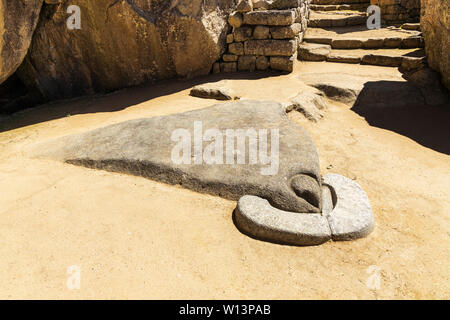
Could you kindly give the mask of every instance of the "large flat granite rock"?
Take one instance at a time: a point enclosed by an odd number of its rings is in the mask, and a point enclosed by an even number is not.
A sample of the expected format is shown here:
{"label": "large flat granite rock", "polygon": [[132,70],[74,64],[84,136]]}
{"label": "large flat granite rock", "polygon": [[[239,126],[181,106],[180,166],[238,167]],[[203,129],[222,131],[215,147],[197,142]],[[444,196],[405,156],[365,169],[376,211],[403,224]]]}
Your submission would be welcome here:
{"label": "large flat granite rock", "polygon": [[[193,190],[216,195],[236,201],[245,195],[257,196],[267,200],[273,208],[293,212],[321,213],[322,207],[322,190],[318,156],[315,146],[309,134],[298,125],[289,120],[282,105],[276,102],[258,101],[240,101],[216,105],[203,109],[161,117],[133,120],[101,128],[85,133],[65,137],[35,146],[31,152],[36,156],[53,158],[73,164],[94,168],[137,175],[171,184],[178,184]],[[194,123],[196,123],[196,133],[206,133],[208,129],[217,129],[226,137],[226,129],[259,130],[267,130],[269,164],[263,164],[258,152],[258,160],[256,164],[250,163],[248,141],[245,149],[246,155],[244,164],[227,164],[224,150],[223,164],[206,164],[200,153],[206,152],[213,142],[197,140],[194,134]],[[173,163],[172,154],[179,142],[171,139],[182,131],[191,135],[191,164]],[[273,130],[279,130],[279,157],[270,157],[276,148],[276,140],[271,140],[277,134]],[[257,140],[247,139],[260,146],[261,139],[258,135]],[[226,139],[215,138],[223,143],[225,149]],[[197,148],[193,147],[196,141],[200,141]]]}

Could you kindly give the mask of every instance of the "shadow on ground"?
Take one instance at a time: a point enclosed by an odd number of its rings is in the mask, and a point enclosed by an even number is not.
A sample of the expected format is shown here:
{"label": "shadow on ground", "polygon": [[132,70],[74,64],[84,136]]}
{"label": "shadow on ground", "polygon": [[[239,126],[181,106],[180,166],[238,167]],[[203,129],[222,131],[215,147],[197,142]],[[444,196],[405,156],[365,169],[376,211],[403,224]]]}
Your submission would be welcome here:
{"label": "shadow on ground", "polygon": [[405,136],[424,146],[445,154],[450,155],[450,106],[447,101],[443,103],[436,103],[430,104],[426,102],[443,93],[429,88],[420,88],[408,82],[392,81],[374,81],[365,83],[363,90],[360,93],[352,109],[356,113],[365,118],[368,123],[373,126],[392,131]]}
{"label": "shadow on ground", "polygon": [[[105,112],[113,112],[122,110],[128,107],[142,103],[159,97],[168,95],[185,90],[194,86],[205,83],[216,82],[222,80],[254,80],[271,77],[275,77],[285,74],[280,72],[272,71],[270,72],[245,72],[214,74],[187,80],[174,80],[174,79],[162,81],[152,84],[150,83],[135,87],[124,89],[107,94],[101,94],[94,96],[86,96],[68,100],[61,100],[48,103],[38,106],[20,111],[14,114],[4,116],[2,120],[0,116],[0,133],[35,124],[62,118],[71,115]],[[106,96],[110,97],[113,94],[115,103],[111,105],[111,99],[101,99]]]}

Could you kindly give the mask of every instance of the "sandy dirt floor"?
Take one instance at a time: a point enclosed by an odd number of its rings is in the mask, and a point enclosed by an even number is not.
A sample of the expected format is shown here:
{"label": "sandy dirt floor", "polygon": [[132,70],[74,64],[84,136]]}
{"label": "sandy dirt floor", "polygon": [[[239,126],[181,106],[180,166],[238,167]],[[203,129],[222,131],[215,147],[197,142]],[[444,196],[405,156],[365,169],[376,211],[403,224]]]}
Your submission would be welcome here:
{"label": "sandy dirt floor", "polygon": [[[231,221],[235,202],[132,176],[93,170],[52,161],[31,159],[26,152],[27,146],[65,135],[132,119],[180,112],[212,105],[215,101],[189,97],[189,89],[196,83],[219,80],[219,75],[192,81],[176,81],[120,91],[103,97],[78,99],[50,104],[3,119],[0,126],[0,298],[45,299],[49,298],[164,299],[282,299],[341,298],[360,299],[450,298],[450,220],[450,157],[448,153],[448,128],[441,127],[436,111],[430,122],[435,131],[440,130],[444,146],[435,147],[395,130],[372,126],[349,106],[331,102],[323,120],[314,124],[295,111],[289,116],[310,132],[318,148],[323,173],[334,172],[354,179],[366,190],[373,207],[376,224],[374,232],[367,238],[351,242],[331,242],[315,247],[292,247],[258,241],[241,234]],[[340,72],[393,81],[403,81],[397,69],[324,63],[298,63],[295,72],[289,75],[263,77],[257,74],[233,76],[226,83],[246,99],[266,99],[284,101],[300,93],[302,86],[299,75]],[[81,289],[72,291],[67,288],[67,267],[77,265],[81,271]],[[367,285],[379,272],[380,286]]]}

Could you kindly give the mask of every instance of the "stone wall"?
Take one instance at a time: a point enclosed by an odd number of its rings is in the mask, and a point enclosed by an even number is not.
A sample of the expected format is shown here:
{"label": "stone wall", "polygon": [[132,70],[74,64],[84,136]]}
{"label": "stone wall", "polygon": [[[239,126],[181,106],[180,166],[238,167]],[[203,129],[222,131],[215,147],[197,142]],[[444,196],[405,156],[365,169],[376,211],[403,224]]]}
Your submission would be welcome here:
{"label": "stone wall", "polygon": [[239,3],[236,11],[229,16],[230,32],[227,37],[228,50],[213,67],[213,73],[224,72],[249,71],[271,69],[292,72],[294,62],[296,58],[298,45],[302,40],[307,27],[307,22],[309,15],[309,6],[310,0],[277,0],[273,1],[257,0],[244,0]]}
{"label": "stone wall", "polygon": [[429,66],[435,70],[440,72],[442,76],[442,83],[450,90],[450,60],[449,56],[450,48],[450,0],[422,0],[421,19],[421,29],[425,38],[426,50]]}
{"label": "stone wall", "polygon": [[371,4],[379,6],[381,9],[382,21],[387,24],[392,25],[401,24],[407,22],[419,22],[420,16],[420,0],[370,0]]}

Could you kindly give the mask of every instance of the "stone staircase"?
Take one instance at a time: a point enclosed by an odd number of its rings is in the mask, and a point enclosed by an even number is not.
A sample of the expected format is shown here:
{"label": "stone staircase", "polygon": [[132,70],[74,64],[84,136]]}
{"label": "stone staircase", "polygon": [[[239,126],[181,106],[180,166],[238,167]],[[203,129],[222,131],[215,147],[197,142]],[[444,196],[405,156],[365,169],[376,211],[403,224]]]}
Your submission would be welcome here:
{"label": "stone staircase", "polygon": [[366,0],[312,0],[310,18],[308,24],[308,29],[299,48],[299,59],[307,61],[324,61],[341,63],[364,64],[393,67],[400,67],[405,70],[420,68],[425,62],[424,41],[418,23],[406,23],[399,27],[389,26],[384,26],[380,29],[370,30],[366,26],[367,18],[366,10],[371,4]]}

